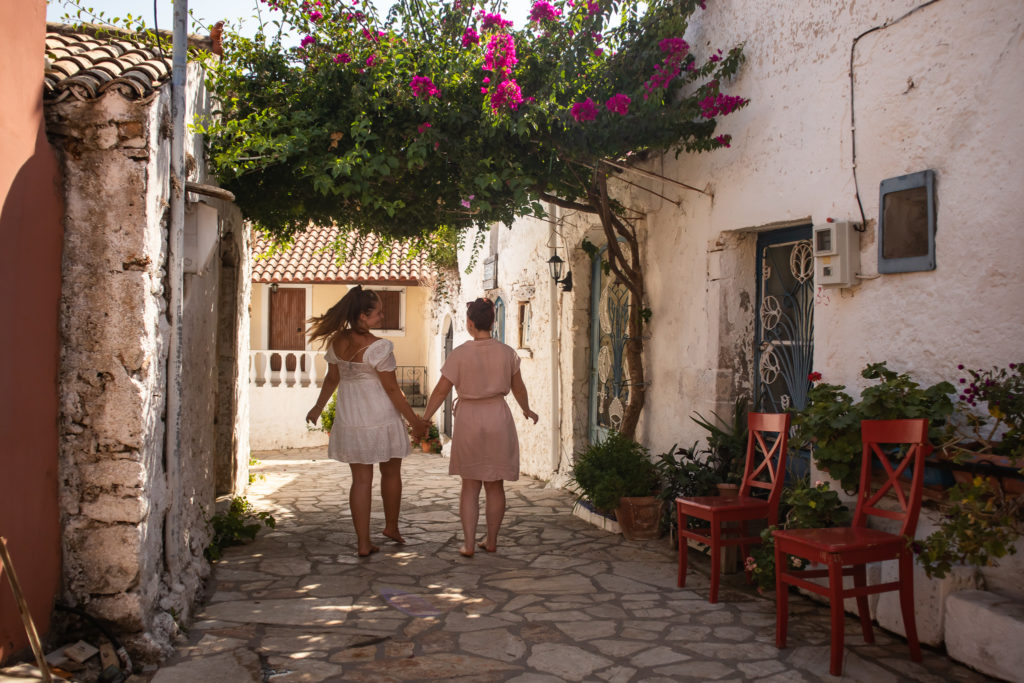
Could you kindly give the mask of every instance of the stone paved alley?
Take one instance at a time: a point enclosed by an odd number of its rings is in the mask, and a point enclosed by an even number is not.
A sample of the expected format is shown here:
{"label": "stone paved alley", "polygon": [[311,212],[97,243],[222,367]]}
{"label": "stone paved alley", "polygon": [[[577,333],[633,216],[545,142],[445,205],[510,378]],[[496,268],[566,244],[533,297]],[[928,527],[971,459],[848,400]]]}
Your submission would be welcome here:
{"label": "stone paved alley", "polygon": [[[272,681],[410,681],[429,680],[545,682],[550,681],[807,681],[828,679],[829,618],[825,607],[794,596],[789,650],[774,648],[774,602],[731,576],[725,581],[719,605],[707,603],[707,560],[693,560],[686,590],[675,587],[676,559],[666,540],[629,543],[620,535],[600,530],[570,514],[572,495],[525,477],[507,486],[509,507],[498,552],[463,558],[458,554],[457,479],[448,475],[446,459],[414,452],[405,462],[402,526],[408,545],[398,546],[375,536],[382,552],[357,560],[347,505],[348,467],[327,459],[325,448],[257,453],[259,478],[247,495],[256,508],[274,513],[277,530],[263,530],[255,542],[228,550],[214,571],[210,597],[173,657],[154,673],[132,678],[156,683]],[[848,618],[844,680],[884,683],[891,681],[981,681],[987,678],[926,647],[922,664],[910,662],[905,642],[876,629],[876,645],[864,645],[856,620]],[[371,526],[375,533],[383,526],[379,499]]]}

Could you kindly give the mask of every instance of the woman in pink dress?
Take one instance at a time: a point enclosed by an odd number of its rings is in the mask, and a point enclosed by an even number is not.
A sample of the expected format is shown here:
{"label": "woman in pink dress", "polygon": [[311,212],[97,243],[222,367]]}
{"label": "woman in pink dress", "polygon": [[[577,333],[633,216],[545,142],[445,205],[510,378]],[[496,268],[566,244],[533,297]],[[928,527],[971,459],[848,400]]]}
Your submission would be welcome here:
{"label": "woman in pink dress", "polygon": [[399,531],[398,524],[402,490],[401,461],[409,452],[410,445],[403,417],[413,426],[413,435],[418,438],[426,432],[426,423],[413,412],[398,384],[395,373],[396,362],[391,341],[374,336],[369,330],[382,324],[383,312],[378,294],[357,285],[322,316],[313,318],[309,341],[324,340],[328,370],[317,402],[307,415],[307,421],[315,424],[336,388],[338,392],[334,422],[331,429],[328,451],[329,457],[349,464],[351,470],[350,509],[358,541],[358,556],[365,557],[380,550],[370,540],[369,526],[374,463],[378,464],[381,472],[381,491],[385,516],[383,535],[400,544],[405,542]]}
{"label": "woman in pink dress", "polygon": [[441,369],[442,377],[432,392],[423,416],[428,422],[454,386],[458,394],[449,470],[462,478],[459,510],[465,539],[459,553],[472,558],[476,544],[476,530],[479,517],[479,495],[482,486],[486,494],[486,538],[478,547],[494,553],[506,506],[503,480],[515,481],[519,476],[519,447],[515,423],[504,396],[511,392],[526,417],[536,423],[539,416],[529,408],[528,394],[519,370],[519,357],[513,349],[491,337],[494,314],[493,302],[480,298],[468,304],[466,327],[473,339],[452,350]]}

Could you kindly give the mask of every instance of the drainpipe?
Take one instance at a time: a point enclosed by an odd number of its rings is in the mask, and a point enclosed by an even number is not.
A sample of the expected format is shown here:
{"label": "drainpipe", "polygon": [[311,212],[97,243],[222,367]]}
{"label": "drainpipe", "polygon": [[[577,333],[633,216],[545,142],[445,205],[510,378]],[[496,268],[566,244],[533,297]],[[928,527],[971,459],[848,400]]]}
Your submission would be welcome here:
{"label": "drainpipe", "polygon": [[[560,312],[558,283],[548,276],[549,284],[549,316],[551,321],[551,418],[551,472],[558,472],[561,460],[561,425],[560,402],[561,387],[560,378]],[[549,224],[548,244],[552,246],[549,257],[555,255],[558,236],[556,230],[556,226],[560,216],[560,208],[556,205],[552,207],[552,220]]]}
{"label": "drainpipe", "polygon": [[188,0],[174,0],[172,83],[172,127],[170,165],[170,204],[171,210],[168,240],[168,277],[170,286],[168,315],[170,327],[167,373],[167,408],[165,454],[168,506],[165,528],[164,547],[168,570],[173,578],[182,570],[181,547],[184,538],[180,527],[180,495],[182,478],[180,452],[182,364],[183,261],[185,210],[185,130]]}

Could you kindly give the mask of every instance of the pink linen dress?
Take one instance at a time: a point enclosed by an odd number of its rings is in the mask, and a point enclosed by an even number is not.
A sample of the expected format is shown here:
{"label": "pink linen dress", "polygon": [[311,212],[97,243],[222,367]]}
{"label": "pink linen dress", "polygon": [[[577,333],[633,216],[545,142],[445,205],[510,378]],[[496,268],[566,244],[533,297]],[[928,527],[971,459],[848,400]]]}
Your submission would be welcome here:
{"label": "pink linen dress", "polygon": [[403,419],[385,392],[376,371],[393,371],[397,366],[391,341],[379,338],[364,349],[362,362],[353,362],[339,359],[330,345],[324,359],[338,366],[339,373],[335,417],[329,437],[328,456],[345,463],[370,464],[385,462],[393,458],[403,458],[410,453],[410,441]]}
{"label": "pink linen dress", "polygon": [[512,377],[519,371],[520,359],[512,348],[494,339],[470,340],[451,351],[441,371],[443,376],[452,382],[458,394],[452,443],[449,473],[469,479],[488,481],[506,480],[515,482],[519,477],[519,445],[515,424],[505,396],[510,393]]}

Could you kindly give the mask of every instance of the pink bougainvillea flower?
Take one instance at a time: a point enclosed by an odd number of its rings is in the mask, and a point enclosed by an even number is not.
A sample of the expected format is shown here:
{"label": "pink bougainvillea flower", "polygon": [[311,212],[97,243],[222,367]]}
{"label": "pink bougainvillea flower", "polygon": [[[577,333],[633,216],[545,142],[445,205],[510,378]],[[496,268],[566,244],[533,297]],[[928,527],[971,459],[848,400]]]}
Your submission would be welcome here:
{"label": "pink bougainvillea flower", "polygon": [[429,77],[423,76],[414,76],[410,82],[410,87],[416,97],[428,98],[431,96],[439,96],[440,92]]}
{"label": "pink bougainvillea flower", "polygon": [[324,17],[321,11],[314,10],[309,13],[309,19],[314,22],[317,22]]}
{"label": "pink bougainvillea flower", "polygon": [[517,110],[519,105],[523,100],[520,86],[515,80],[510,78],[505,80],[498,84],[493,93],[491,99],[491,104],[492,110],[496,111],[503,107],[513,110]]}
{"label": "pink bougainvillea flower", "polygon": [[486,84],[486,83],[490,83],[490,78],[488,77],[484,77],[482,82]]}
{"label": "pink bougainvillea flower", "polygon": [[305,35],[300,42],[301,48],[306,48],[316,43],[316,38],[311,35]]}
{"label": "pink bougainvillea flower", "polygon": [[480,12],[482,30],[499,29],[513,25],[513,21],[504,19],[499,13],[487,13],[482,10]]}
{"label": "pink bougainvillea flower", "polygon": [[471,202],[475,197],[475,195],[469,195],[468,199],[464,199],[460,202],[463,207],[467,209],[471,207]]}
{"label": "pink bougainvillea flower", "polygon": [[683,53],[686,53],[689,49],[688,43],[680,37],[672,37],[664,39],[659,42],[659,47],[662,52],[672,55]]}
{"label": "pink bougainvillea flower", "polygon": [[748,100],[738,96],[729,96],[719,93],[705,97],[700,103],[702,117],[710,119],[716,116],[726,116],[739,107],[748,103]]}
{"label": "pink bougainvillea flower", "polygon": [[709,58],[709,62],[719,62],[722,58],[722,51],[720,48],[716,53],[711,55]]}
{"label": "pink bougainvillea flower", "polygon": [[351,62],[351,56],[347,53],[342,53],[336,54],[333,59],[334,63],[341,64],[346,64]]}
{"label": "pink bougainvillea flower", "polygon": [[[714,141],[727,148],[731,147],[730,143],[731,141],[731,135],[719,135],[714,138]],[[811,373],[814,374],[818,374],[818,378],[820,379],[820,373]]]}
{"label": "pink bougainvillea flower", "polygon": [[603,48],[595,48],[593,51],[594,57],[598,57],[602,55],[604,51]]}
{"label": "pink bougainvillea flower", "polygon": [[591,1],[587,3],[587,7],[588,15],[592,16],[600,12],[600,6],[598,2]]}
{"label": "pink bougainvillea flower", "polygon": [[462,38],[462,47],[465,48],[478,44],[480,41],[480,37],[476,30],[472,27],[467,27],[464,32]]}
{"label": "pink bougainvillea flower", "polygon": [[423,133],[426,130],[432,127],[432,126],[429,122],[425,122],[421,124],[420,124],[417,129],[419,133]]}
{"label": "pink bougainvillea flower", "polygon": [[570,109],[571,114],[576,121],[580,122],[594,120],[597,115],[597,109],[595,104],[592,99],[588,97],[585,101],[573,104]]}
{"label": "pink bougainvillea flower", "polygon": [[530,22],[539,23],[545,21],[556,21],[561,16],[562,12],[546,0],[536,0],[533,5],[529,15]]}
{"label": "pink bougainvillea flower", "polygon": [[506,34],[496,34],[491,36],[486,50],[484,63],[482,68],[485,70],[505,73],[518,63],[513,36]]}
{"label": "pink bougainvillea flower", "polygon": [[629,106],[632,100],[628,96],[622,93],[614,95],[606,101],[605,105],[608,110],[621,115],[624,116],[628,114]]}
{"label": "pink bougainvillea flower", "polygon": [[378,59],[375,54],[372,54],[367,57],[365,64],[369,67],[372,67],[377,63]]}

